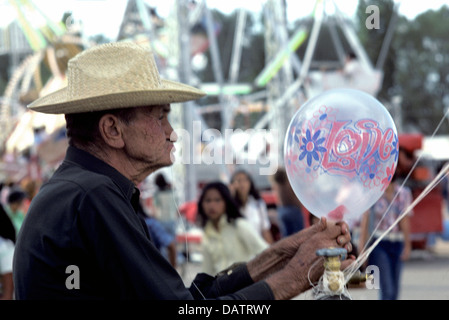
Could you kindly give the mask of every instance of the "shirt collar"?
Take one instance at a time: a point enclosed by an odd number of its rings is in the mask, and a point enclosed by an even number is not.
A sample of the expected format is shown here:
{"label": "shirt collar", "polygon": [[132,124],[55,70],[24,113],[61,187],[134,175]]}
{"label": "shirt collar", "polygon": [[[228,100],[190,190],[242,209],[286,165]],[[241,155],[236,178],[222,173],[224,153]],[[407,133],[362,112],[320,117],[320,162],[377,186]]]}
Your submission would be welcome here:
{"label": "shirt collar", "polygon": [[108,164],[96,157],[90,153],[72,146],[69,146],[66,154],[65,161],[67,161],[75,163],[90,171],[105,175],[111,178],[114,183],[119,187],[129,200],[130,199],[134,207],[135,199],[138,199],[140,194],[139,190],[135,187],[134,183],[127,178],[123,175],[117,170]]}
{"label": "shirt collar", "polygon": [[208,234],[210,236],[219,236],[220,234],[227,225],[228,223],[226,214],[224,214],[220,217],[218,225],[219,227],[219,231],[216,229],[211,221],[212,220],[208,220],[204,228],[204,232]]}

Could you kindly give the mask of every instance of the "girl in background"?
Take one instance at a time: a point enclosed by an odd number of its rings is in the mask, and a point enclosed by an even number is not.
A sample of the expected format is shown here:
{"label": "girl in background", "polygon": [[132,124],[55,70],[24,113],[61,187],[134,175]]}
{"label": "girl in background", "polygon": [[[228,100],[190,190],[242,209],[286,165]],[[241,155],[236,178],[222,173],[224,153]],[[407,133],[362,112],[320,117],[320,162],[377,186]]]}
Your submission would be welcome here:
{"label": "girl in background", "polygon": [[249,223],[246,219],[243,219],[238,208],[233,199],[227,186],[220,182],[212,182],[205,186],[199,199],[198,204],[198,213],[201,218],[204,229],[203,248],[203,272],[214,275],[228,267],[235,262],[245,262],[264,250],[268,245],[259,235]]}
{"label": "girl in background", "polygon": [[231,186],[234,194],[234,198],[242,214],[260,234],[267,243],[272,244],[274,240],[270,230],[271,224],[268,217],[268,213],[266,204],[261,197],[250,175],[246,171],[240,170],[234,173],[231,179]]}
{"label": "girl in background", "polygon": [[[409,258],[411,251],[409,216],[414,213],[410,212],[383,238],[371,253],[369,257],[368,264],[378,266],[380,274],[380,300],[397,300],[400,292],[400,281],[403,261]],[[406,187],[401,187],[397,184],[395,175],[382,196],[363,216],[361,221],[359,247],[360,252],[364,248],[369,236],[374,232],[373,236],[374,240],[383,234],[412,202],[413,198],[410,189]],[[385,216],[385,212],[389,208],[388,212]]]}

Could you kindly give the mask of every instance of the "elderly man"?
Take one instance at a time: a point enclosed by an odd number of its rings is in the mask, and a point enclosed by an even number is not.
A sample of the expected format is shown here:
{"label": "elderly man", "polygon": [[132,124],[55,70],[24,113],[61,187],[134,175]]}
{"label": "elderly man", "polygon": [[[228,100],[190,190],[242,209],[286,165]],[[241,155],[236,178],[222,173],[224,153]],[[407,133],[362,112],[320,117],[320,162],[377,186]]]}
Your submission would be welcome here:
{"label": "elderly man", "polygon": [[[176,137],[168,120],[171,103],[197,99],[205,95],[202,91],[183,84],[161,79],[151,53],[136,44],[125,42],[97,46],[83,52],[69,62],[67,87],[32,102],[29,109],[44,113],[65,114],[69,144],[65,160],[33,200],[19,236],[14,259],[14,279],[17,299],[289,299],[309,288],[308,272],[312,280],[317,280],[324,269],[316,261],[315,250],[324,247],[348,246],[350,238],[346,224],[327,223],[324,219],[319,224],[275,244],[246,264],[241,264],[215,276],[199,274],[187,289],[177,272],[153,245],[144,221],[136,212],[139,196],[138,184],[155,170],[172,164],[171,154]],[[345,260],[343,266],[351,261]]]}

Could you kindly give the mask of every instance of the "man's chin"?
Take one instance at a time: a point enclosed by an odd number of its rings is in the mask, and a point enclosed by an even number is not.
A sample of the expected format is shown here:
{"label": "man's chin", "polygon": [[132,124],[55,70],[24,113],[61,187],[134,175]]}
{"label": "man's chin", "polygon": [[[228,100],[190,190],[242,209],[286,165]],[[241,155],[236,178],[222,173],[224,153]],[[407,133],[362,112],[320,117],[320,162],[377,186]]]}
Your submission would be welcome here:
{"label": "man's chin", "polygon": [[174,164],[176,160],[176,156],[175,155],[173,150],[171,153],[170,151],[170,163],[166,165],[169,166]]}

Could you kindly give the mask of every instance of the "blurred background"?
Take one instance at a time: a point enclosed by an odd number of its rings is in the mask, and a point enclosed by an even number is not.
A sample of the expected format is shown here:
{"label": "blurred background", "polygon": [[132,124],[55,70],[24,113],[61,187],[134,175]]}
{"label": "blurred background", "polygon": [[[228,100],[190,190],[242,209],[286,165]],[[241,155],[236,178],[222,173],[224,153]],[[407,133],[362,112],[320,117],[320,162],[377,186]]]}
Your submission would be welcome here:
{"label": "blurred background", "polygon": [[[274,159],[278,165],[283,166],[283,141],[290,120],[298,108],[310,98],[328,89],[346,87],[362,90],[379,99],[392,115],[398,129],[400,146],[407,151],[411,159],[421,159],[409,182],[416,196],[449,158],[449,56],[449,7],[444,1],[342,0],[299,1],[295,0],[207,1],[176,0],[156,1],[130,0],[68,0],[56,1],[34,0],[0,0],[0,179],[4,184],[34,181],[38,185],[47,180],[63,159],[67,145],[63,116],[38,114],[27,110],[26,105],[35,99],[66,86],[67,61],[84,49],[100,44],[117,41],[133,41],[148,47],[154,52],[161,75],[165,78],[180,81],[203,89],[209,96],[198,101],[172,106],[171,120],[175,129],[183,128],[190,132],[194,123],[201,123],[201,132],[212,128],[223,134],[212,140],[191,139],[190,161],[177,161],[172,168],[164,169],[175,187],[177,203],[188,212],[205,183],[217,179],[228,181],[230,174],[240,167],[247,169],[253,176],[269,207],[275,208],[277,201],[271,192],[268,177],[259,173],[259,169]],[[417,247],[426,247],[430,235],[445,233],[447,186],[442,186],[422,201],[413,218],[412,227]],[[225,152],[232,152],[233,162],[217,161],[213,164],[193,163],[193,156],[206,150],[214,150],[223,161]],[[155,189],[150,176],[140,188],[149,205]],[[401,164],[405,173],[411,167],[408,162]],[[225,129],[232,129],[232,136],[224,136]],[[272,135],[270,129],[278,130],[278,136]]]}

